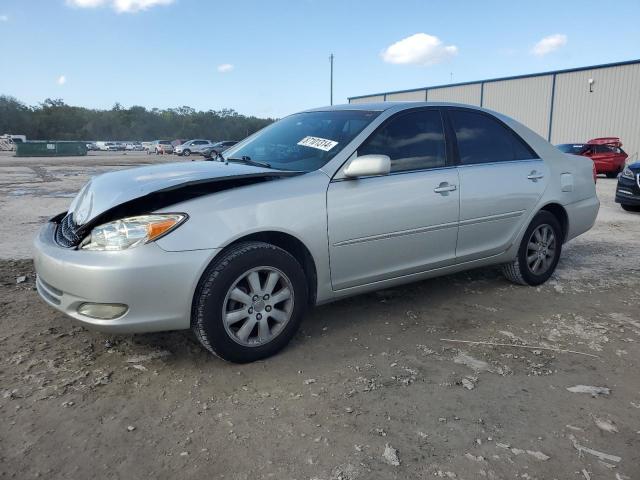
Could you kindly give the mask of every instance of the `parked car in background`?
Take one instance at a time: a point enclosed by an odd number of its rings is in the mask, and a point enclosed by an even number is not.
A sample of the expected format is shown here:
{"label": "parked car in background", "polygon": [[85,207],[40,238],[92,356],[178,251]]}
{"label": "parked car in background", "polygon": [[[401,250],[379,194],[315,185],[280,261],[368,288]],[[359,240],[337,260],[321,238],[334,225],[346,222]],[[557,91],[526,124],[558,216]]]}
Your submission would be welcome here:
{"label": "parked car in background", "polygon": [[620,204],[624,210],[636,212],[640,212],[640,162],[635,162],[626,166],[618,178],[618,182],[616,192],[615,201]]}
{"label": "parked car in background", "polygon": [[154,140],[149,146],[147,153],[150,154],[155,153],[156,155],[163,154],[173,154],[174,148],[170,141],[166,140]]}
{"label": "parked car in background", "polygon": [[125,150],[128,151],[144,151],[144,148],[140,142],[129,142],[125,144]]}
{"label": "parked car in background", "polygon": [[221,141],[207,147],[202,150],[201,154],[206,158],[212,158],[221,153],[225,151],[239,142],[235,141]]}
{"label": "parked car in background", "polygon": [[97,151],[101,149],[95,143],[91,142],[90,143],[86,143],[86,147],[88,151]]}
{"label": "parked car in background", "polygon": [[566,153],[585,156],[591,158],[594,163],[597,174],[604,174],[609,178],[615,178],[624,168],[625,162],[628,156],[622,148],[622,143],[618,137],[603,137],[590,140],[586,143],[561,144],[556,147]]}
{"label": "parked car in background", "polygon": [[197,154],[201,154],[203,149],[213,146],[215,144],[212,141],[203,139],[192,139],[194,140],[189,140],[175,147],[174,146],[174,151],[177,155],[182,156],[190,156],[192,153]]}
{"label": "parked car in background", "polygon": [[122,143],[118,142],[107,142],[107,149],[110,151],[124,151],[126,146]]}
{"label": "parked car in background", "polygon": [[[44,225],[34,243],[37,290],[46,303],[86,325],[116,334],[192,328],[204,347],[228,361],[245,362],[262,359],[279,351],[293,338],[309,306],[424,279],[490,265],[502,265],[505,276],[516,284],[536,286],[548,280],[556,268],[564,243],[591,229],[600,208],[592,175],[593,163],[585,157],[562,154],[535,132],[509,117],[476,107],[442,103],[389,103],[339,105],[298,113],[277,121],[225,152],[225,161],[161,164],[111,172],[93,178],[83,187],[68,209]],[[451,287],[452,301],[459,301],[460,287]]]}
{"label": "parked car in background", "polygon": [[17,149],[17,145],[21,144],[26,142],[26,135],[2,134],[0,137],[0,151],[14,151]]}

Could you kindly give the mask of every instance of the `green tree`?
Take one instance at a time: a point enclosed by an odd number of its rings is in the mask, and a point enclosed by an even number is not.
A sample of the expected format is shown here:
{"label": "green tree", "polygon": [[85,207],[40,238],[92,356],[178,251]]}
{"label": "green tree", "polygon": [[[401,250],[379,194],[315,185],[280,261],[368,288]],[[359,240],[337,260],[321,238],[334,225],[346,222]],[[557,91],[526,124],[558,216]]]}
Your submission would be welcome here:
{"label": "green tree", "polygon": [[132,106],[126,109],[117,103],[109,110],[101,110],[70,106],[61,99],[45,99],[41,104],[29,107],[13,97],[0,95],[0,133],[24,134],[30,140],[82,140],[86,141],[105,140],[132,140],[147,141],[157,139],[179,139],[202,138],[214,140],[239,140],[271,123],[274,119],[242,115],[231,109],[199,111],[187,106],[170,109],[147,109],[141,106]]}

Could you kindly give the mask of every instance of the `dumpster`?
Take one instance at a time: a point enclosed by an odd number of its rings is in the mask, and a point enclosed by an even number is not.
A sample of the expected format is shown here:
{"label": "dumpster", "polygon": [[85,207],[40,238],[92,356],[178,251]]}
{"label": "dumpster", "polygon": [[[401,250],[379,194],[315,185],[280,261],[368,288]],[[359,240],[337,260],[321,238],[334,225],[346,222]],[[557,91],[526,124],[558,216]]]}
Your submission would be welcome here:
{"label": "dumpster", "polygon": [[82,156],[87,155],[86,142],[66,141],[27,141],[16,145],[16,157],[37,157],[60,156]]}

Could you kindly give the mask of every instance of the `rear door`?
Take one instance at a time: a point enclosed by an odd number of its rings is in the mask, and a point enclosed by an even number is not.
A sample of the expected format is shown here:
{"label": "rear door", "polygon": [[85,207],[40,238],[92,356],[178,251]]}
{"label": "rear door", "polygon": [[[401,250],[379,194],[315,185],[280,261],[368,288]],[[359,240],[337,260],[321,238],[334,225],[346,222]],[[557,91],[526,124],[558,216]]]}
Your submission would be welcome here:
{"label": "rear door", "polygon": [[622,149],[616,146],[603,144],[601,145],[593,145],[592,148],[593,152],[589,157],[595,162],[597,173],[607,173],[616,174],[624,168],[625,161],[627,156]]}
{"label": "rear door", "polygon": [[446,111],[456,140],[458,168],[460,180],[460,217],[456,255],[456,261],[460,263],[496,255],[508,249],[526,218],[536,206],[548,183],[549,169],[531,148],[505,124],[490,114],[476,110],[457,108],[451,108]]}
{"label": "rear door", "polygon": [[338,290],[420,272],[454,263],[459,205],[457,169],[448,163],[443,121],[439,109],[431,108],[400,112],[381,125],[357,150],[356,155],[377,154],[388,155],[391,159],[391,173],[387,175],[347,179],[333,179],[327,193],[327,210],[331,275],[333,288]]}
{"label": "rear door", "polygon": [[614,162],[614,158],[615,154],[608,146],[604,145],[592,145],[591,148],[592,152],[590,156],[596,166],[597,173],[604,173],[609,172],[615,170]]}

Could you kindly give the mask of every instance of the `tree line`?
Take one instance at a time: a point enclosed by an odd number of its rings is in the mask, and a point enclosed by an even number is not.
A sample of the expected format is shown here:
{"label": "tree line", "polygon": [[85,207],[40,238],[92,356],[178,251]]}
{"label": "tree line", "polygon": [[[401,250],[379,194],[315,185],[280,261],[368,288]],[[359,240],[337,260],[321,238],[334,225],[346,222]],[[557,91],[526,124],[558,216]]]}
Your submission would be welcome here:
{"label": "tree line", "polygon": [[12,97],[1,95],[0,100],[0,135],[5,133],[26,135],[28,140],[81,140],[86,141],[109,140],[126,140],[149,141],[157,139],[169,140],[199,138],[214,140],[239,140],[271,123],[274,119],[242,115],[231,109],[199,111],[187,106],[167,109],[147,109],[141,106],[132,106],[127,109],[116,103],[109,111],[66,105],[62,99],[48,99],[35,106],[29,106]]}

